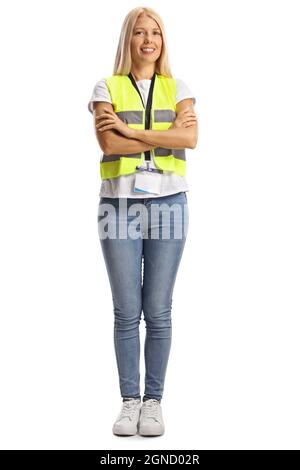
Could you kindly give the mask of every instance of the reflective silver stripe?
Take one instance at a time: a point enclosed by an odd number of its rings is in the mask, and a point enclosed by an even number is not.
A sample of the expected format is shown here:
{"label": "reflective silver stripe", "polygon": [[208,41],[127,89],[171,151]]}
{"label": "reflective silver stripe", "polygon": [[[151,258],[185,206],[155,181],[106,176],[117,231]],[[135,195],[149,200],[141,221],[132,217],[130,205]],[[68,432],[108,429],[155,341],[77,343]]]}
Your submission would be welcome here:
{"label": "reflective silver stripe", "polygon": [[128,124],[143,124],[143,111],[135,110],[137,111],[128,111],[116,112],[116,113],[120,119]]}
{"label": "reflective silver stripe", "polygon": [[155,156],[167,156],[172,155],[172,151],[171,149],[161,148],[160,149],[159,147],[154,150],[155,152]]}
{"label": "reflective silver stripe", "polygon": [[172,110],[166,109],[168,110],[163,110],[158,109],[154,110],[154,121],[157,122],[170,122],[174,121],[176,117],[176,113]]}
{"label": "reflective silver stripe", "polygon": [[[124,111],[116,112],[116,113],[122,121],[127,123],[128,124],[143,124],[143,111],[135,110],[137,111]],[[158,109],[154,110],[154,121],[157,122],[172,122],[174,121],[176,117],[176,113],[172,110],[161,110]]]}
{"label": "reflective silver stripe", "polygon": [[186,160],[185,153],[185,149],[173,149],[159,148],[159,147],[155,149],[155,156],[167,156],[172,155],[176,158],[183,160]]}
{"label": "reflective silver stripe", "polygon": [[133,158],[139,158],[141,157],[141,153],[138,153],[134,154],[121,154],[107,155],[103,154],[102,162],[110,162],[120,160],[120,157]]}
{"label": "reflective silver stripe", "polygon": [[173,149],[173,154],[175,158],[183,160],[186,160],[185,153],[185,149]]}

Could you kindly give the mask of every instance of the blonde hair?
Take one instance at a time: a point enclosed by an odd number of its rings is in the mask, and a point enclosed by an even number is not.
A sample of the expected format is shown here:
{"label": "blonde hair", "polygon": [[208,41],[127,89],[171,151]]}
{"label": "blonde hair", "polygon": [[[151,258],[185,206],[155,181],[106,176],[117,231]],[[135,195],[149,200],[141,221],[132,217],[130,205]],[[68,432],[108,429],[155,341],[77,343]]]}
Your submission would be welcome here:
{"label": "blonde hair", "polygon": [[130,46],[134,27],[139,16],[143,14],[150,17],[158,23],[162,34],[162,45],[161,54],[155,65],[155,73],[171,78],[172,78],[172,74],[170,68],[168,56],[165,30],[163,22],[160,16],[153,9],[145,7],[137,7],[130,11],[125,18],[122,27],[119,39],[119,42],[114,64],[113,75],[127,75],[131,72],[132,62]]}

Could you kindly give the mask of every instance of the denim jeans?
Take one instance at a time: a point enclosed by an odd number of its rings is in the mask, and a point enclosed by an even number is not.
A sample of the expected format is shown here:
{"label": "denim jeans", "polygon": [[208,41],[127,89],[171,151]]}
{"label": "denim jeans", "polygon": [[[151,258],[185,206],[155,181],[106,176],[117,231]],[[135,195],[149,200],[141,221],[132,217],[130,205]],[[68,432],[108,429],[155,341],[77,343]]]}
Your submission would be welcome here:
{"label": "denim jeans", "polygon": [[111,289],[114,315],[114,345],[119,378],[119,386],[123,401],[132,397],[141,399],[140,388],[140,342],[139,327],[142,311],[144,315],[146,331],[144,349],[145,371],[145,386],[143,400],[154,398],[160,401],[163,395],[164,385],[172,338],[172,320],[171,315],[173,290],[177,273],[185,244],[188,227],[188,206],[186,192],[179,192],[171,195],[152,198],[118,198],[100,197],[98,212],[98,233]]}

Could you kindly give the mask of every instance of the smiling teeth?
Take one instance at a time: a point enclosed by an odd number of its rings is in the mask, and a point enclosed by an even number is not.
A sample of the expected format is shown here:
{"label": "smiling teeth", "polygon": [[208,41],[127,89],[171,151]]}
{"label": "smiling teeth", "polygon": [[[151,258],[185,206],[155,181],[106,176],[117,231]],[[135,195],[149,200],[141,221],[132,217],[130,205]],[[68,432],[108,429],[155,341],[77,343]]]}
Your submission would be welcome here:
{"label": "smiling teeth", "polygon": [[142,51],[154,51],[154,49],[147,48],[143,48]]}

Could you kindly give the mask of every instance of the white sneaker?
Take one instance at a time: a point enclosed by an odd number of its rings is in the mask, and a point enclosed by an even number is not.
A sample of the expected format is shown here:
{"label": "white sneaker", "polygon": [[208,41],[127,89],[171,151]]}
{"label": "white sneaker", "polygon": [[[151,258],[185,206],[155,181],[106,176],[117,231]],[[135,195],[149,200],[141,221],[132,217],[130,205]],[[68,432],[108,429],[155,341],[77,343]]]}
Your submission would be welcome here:
{"label": "white sneaker", "polygon": [[113,434],[118,435],[133,435],[137,433],[137,426],[139,418],[141,406],[141,400],[139,399],[132,398],[125,401],[123,401],[122,408],[113,426],[112,431],[113,429]]}
{"label": "white sneaker", "polygon": [[161,435],[165,432],[165,428],[162,415],[162,409],[159,401],[155,399],[148,399],[142,404],[139,422],[139,434],[143,436],[156,436]]}

